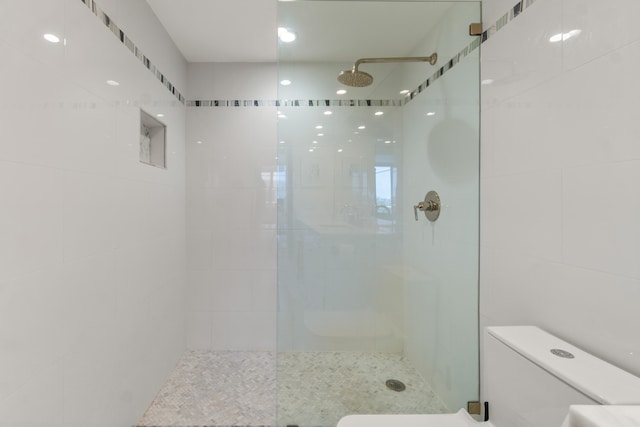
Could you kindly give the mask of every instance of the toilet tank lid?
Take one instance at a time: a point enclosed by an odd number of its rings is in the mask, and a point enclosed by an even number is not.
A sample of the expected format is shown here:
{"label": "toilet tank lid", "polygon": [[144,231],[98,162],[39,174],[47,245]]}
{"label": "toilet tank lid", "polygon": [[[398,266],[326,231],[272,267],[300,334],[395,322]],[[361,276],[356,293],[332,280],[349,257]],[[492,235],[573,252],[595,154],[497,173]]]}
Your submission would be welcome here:
{"label": "toilet tank lid", "polygon": [[[501,327],[488,327],[487,332],[501,342],[540,367],[600,404],[640,404],[640,378],[610,364],[562,340],[535,326],[503,326]],[[564,352],[570,353],[573,357],[561,357],[568,355]]]}

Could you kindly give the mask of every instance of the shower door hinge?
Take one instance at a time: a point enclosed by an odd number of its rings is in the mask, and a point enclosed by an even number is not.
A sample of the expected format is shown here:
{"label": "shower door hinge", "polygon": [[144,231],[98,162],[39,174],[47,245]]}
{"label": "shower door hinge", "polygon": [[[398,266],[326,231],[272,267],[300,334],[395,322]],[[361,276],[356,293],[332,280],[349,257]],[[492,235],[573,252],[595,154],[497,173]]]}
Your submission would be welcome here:
{"label": "shower door hinge", "polygon": [[482,27],[482,23],[471,23],[469,26],[469,35],[472,36],[478,36],[482,35],[482,31],[483,31]]}
{"label": "shower door hinge", "polygon": [[481,415],[481,405],[479,401],[469,401],[467,404],[467,411],[469,414],[476,415]]}

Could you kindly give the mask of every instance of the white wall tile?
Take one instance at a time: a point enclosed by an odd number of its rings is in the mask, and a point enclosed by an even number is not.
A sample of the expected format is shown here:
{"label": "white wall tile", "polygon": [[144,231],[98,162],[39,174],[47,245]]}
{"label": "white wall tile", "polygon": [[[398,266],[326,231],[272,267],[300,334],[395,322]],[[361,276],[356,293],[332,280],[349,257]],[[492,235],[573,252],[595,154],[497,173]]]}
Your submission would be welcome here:
{"label": "white wall tile", "polygon": [[[183,146],[185,109],[82,2],[73,0],[29,1],[0,4],[0,47],[5,63],[0,72],[6,88],[0,103],[4,139],[0,143],[0,194],[4,203],[0,215],[0,317],[0,425],[97,426],[130,425],[140,416],[186,345],[184,329],[185,237],[184,191],[185,175]],[[138,107],[165,110],[172,164],[166,172],[140,164],[138,158],[139,130]],[[42,40],[42,31],[58,33],[66,42],[53,45]],[[166,46],[157,52],[171,64],[177,52]],[[113,18],[120,5],[107,0],[105,4]],[[164,33],[160,26],[146,26],[144,30],[156,35]],[[104,83],[108,77],[121,82],[116,91]],[[175,60],[175,70],[187,67],[183,60]],[[132,12],[126,18],[137,20]]]}
{"label": "white wall tile", "polygon": [[213,300],[212,307],[214,311],[251,311],[252,270],[216,270],[213,287]]}
{"label": "white wall tile", "polygon": [[[612,161],[620,161],[640,158],[640,146],[635,142],[640,131],[640,124],[634,117],[634,106],[636,102],[635,90],[630,90],[636,83],[636,71],[640,66],[640,42],[635,42],[594,60],[563,75],[554,89],[557,94],[556,111],[557,119],[552,129],[557,135],[555,140],[563,166],[568,167],[591,165]],[[615,70],[615,78],[602,78],[613,70]]]}
{"label": "white wall tile", "polygon": [[[230,108],[195,107],[188,110],[187,149],[187,183],[188,187],[187,214],[190,237],[188,246],[198,258],[190,258],[190,269],[203,271],[193,275],[190,285],[195,287],[190,299],[196,299],[204,280],[211,291],[212,302],[207,314],[213,317],[210,348],[218,350],[250,350],[272,348],[275,344],[275,327],[270,328],[269,340],[263,333],[256,335],[254,330],[263,331],[265,327],[257,320],[267,316],[275,316],[275,281],[264,277],[264,271],[273,275],[276,261],[275,223],[276,219],[274,191],[269,187],[276,162],[276,110],[272,107],[252,107]],[[190,64],[189,69],[189,91],[196,99],[275,99],[275,64]]]}
{"label": "white wall tile", "polygon": [[[562,43],[550,43],[548,38],[562,31],[561,10],[561,1],[538,1],[512,21],[482,45],[481,65],[481,80],[493,80],[492,84],[484,86],[482,93],[485,102],[501,101],[523,92],[559,74],[562,69]],[[497,4],[494,0],[487,4]],[[491,6],[485,5],[483,9]]]}
{"label": "white wall tile", "polygon": [[195,63],[189,64],[188,73],[189,99],[211,100],[216,99],[245,99],[272,100],[277,98],[277,76],[278,68],[275,63],[255,63],[250,65],[235,63]]}
{"label": "white wall tile", "polygon": [[3,421],[7,425],[22,427],[28,427],[36,425],[45,425],[49,427],[60,427],[70,425],[65,423],[63,408],[64,408],[63,381],[63,372],[60,361],[55,360],[47,366],[35,371],[34,376],[27,384],[17,390],[15,394],[0,402],[0,411]]}
{"label": "white wall tile", "polygon": [[213,315],[213,341],[212,346],[214,350],[257,350],[255,351],[275,350],[275,313],[271,312],[265,312],[254,311],[250,312],[215,312]]}
{"label": "white wall tile", "polygon": [[186,325],[187,331],[187,347],[190,349],[211,349],[215,343],[212,340],[212,312],[201,312],[189,311],[187,314],[187,321]]}
{"label": "white wall tile", "polygon": [[[0,39],[10,45],[27,51],[42,64],[61,66],[65,52],[64,38],[66,37],[65,14],[64,0],[36,0],[31,2],[4,2],[0,7]],[[42,38],[45,33],[55,34],[61,41],[57,43],[51,43]]]}
{"label": "white wall tile", "polygon": [[45,266],[62,262],[63,214],[63,174],[58,170],[9,162],[0,162],[0,192],[4,207],[0,212],[0,225],[3,237],[0,241],[0,277],[5,279],[26,273]]}
{"label": "white wall tile", "polygon": [[[552,170],[547,172],[484,178],[481,184],[482,199],[481,204],[481,216],[483,223],[483,233],[482,242],[483,246],[512,250],[517,252],[551,260],[562,260],[562,176],[560,170]],[[547,209],[536,209],[537,206],[554,207]]]}
{"label": "white wall tile", "polygon": [[613,0],[605,3],[597,0],[562,0],[563,33],[568,33],[574,30],[580,30],[580,34],[563,41],[564,59],[564,67],[568,70],[575,68],[603,55],[607,54],[627,44],[640,39],[640,31],[635,18],[640,15],[640,4],[632,0]]}
{"label": "white wall tile", "polygon": [[630,161],[590,167],[567,169],[563,175],[563,191],[565,195],[563,202],[563,219],[564,261],[570,264],[635,278],[640,278],[640,224],[637,220],[640,214],[640,195],[636,183],[640,182],[640,161]]}
{"label": "white wall tile", "polygon": [[494,24],[501,17],[511,9],[516,3],[512,0],[491,0],[482,3],[482,13],[483,25],[485,29]]}
{"label": "white wall tile", "polygon": [[108,251],[115,249],[115,221],[116,207],[115,203],[116,197],[114,181],[106,177],[84,174],[68,173],[65,177],[63,199],[63,206],[64,244],[63,248],[65,261],[73,260],[91,255],[101,251]]}
{"label": "white wall tile", "polygon": [[[639,179],[638,122],[634,117],[637,82],[639,35],[631,20],[638,5],[631,1],[600,2],[539,0],[482,45],[483,79],[495,75],[508,75],[522,65],[520,76],[531,76],[525,86],[513,86],[503,92],[497,83],[483,87],[484,106],[482,124],[483,163],[481,229],[481,317],[483,325],[532,324],[540,326],[635,374],[640,375],[639,338],[632,328],[637,322],[637,311],[631,305],[638,297],[638,265],[640,230],[637,223],[640,204],[634,184]],[[580,28],[582,33],[561,43],[562,68],[540,34],[530,28],[555,30],[558,22],[562,22],[562,32]],[[485,18],[504,5],[498,0],[483,1]],[[546,50],[551,61],[541,61],[539,49]],[[535,58],[536,64],[528,63],[523,57]]]}

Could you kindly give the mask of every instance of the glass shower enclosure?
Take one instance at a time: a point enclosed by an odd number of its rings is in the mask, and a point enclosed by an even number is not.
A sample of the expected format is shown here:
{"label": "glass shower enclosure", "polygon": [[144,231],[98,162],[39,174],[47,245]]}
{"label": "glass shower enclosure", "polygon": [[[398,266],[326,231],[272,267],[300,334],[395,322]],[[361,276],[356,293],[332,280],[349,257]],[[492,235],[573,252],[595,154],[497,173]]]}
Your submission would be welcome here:
{"label": "glass shower enclosure", "polygon": [[[297,37],[293,42],[279,41],[278,146],[278,268],[277,425],[334,426],[343,415],[361,413],[427,413],[454,412],[479,398],[478,333],[479,102],[479,36],[469,36],[469,24],[480,21],[480,2],[289,1],[278,3],[278,26]],[[360,64],[359,69],[373,76],[373,84],[363,87],[345,86],[336,80],[341,71],[349,72],[359,58],[424,57],[436,52],[437,63],[386,61]],[[426,217],[436,210],[424,197],[431,190],[439,194],[439,215],[435,222]]]}

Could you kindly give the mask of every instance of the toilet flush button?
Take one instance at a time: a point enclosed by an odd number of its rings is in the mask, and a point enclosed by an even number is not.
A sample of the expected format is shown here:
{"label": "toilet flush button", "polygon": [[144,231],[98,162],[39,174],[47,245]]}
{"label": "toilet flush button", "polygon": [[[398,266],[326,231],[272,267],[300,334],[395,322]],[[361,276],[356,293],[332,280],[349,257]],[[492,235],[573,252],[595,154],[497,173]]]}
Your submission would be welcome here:
{"label": "toilet flush button", "polygon": [[555,355],[559,357],[571,359],[573,359],[575,356],[571,353],[567,351],[560,349],[551,349],[550,352]]}

